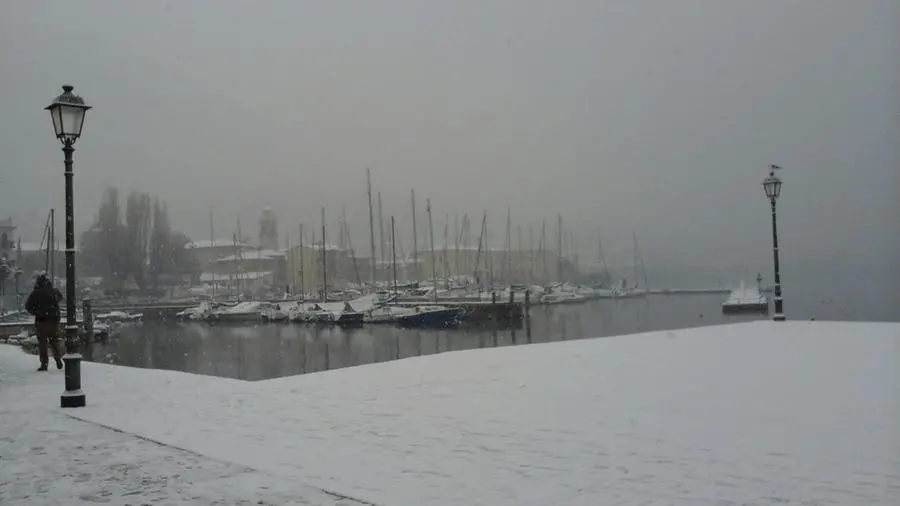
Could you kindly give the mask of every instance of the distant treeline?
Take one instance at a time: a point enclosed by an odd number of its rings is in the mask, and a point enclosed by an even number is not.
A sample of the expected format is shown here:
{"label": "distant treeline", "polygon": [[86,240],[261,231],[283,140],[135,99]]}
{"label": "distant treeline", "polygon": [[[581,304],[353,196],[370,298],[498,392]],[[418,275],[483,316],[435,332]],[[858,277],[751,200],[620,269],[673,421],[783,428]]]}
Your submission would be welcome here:
{"label": "distant treeline", "polygon": [[148,193],[132,191],[128,196],[123,210],[120,201],[120,191],[113,186],[104,191],[93,226],[81,235],[81,260],[88,276],[103,276],[107,288],[118,291],[123,289],[130,279],[140,290],[157,289],[165,277],[197,274],[197,267],[186,249],[190,241],[186,235],[171,228],[166,203]]}

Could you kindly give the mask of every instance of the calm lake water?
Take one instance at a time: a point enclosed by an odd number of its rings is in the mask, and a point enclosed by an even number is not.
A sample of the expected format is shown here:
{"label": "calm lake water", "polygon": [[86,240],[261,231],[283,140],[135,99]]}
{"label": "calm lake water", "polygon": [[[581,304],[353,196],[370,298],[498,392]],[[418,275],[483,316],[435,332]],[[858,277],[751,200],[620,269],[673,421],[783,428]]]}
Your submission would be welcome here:
{"label": "calm lake water", "polygon": [[[140,367],[166,369],[250,380],[258,380],[392,360],[408,357],[449,351],[608,336],[764,319],[769,315],[722,315],[721,304],[727,294],[655,295],[644,298],[592,301],[574,305],[533,307],[529,324],[515,329],[465,328],[442,330],[403,329],[392,326],[366,326],[354,329],[293,324],[266,324],[242,326],[212,325],[200,323],[150,322],[118,330],[106,345],[96,345],[94,356],[97,361]],[[900,280],[891,274],[897,269],[837,269],[824,273],[815,271],[801,272],[801,265],[795,265],[785,285],[785,312],[789,320],[835,320],[900,321]],[[722,285],[728,279],[751,279],[748,273],[712,275],[681,270],[674,275],[653,274],[661,286],[701,287]]]}
{"label": "calm lake water", "polygon": [[581,304],[533,307],[529,323],[514,329],[466,328],[439,330],[404,329],[393,326],[366,326],[359,328],[344,328],[296,324],[216,325],[201,323],[150,322],[120,329],[106,345],[97,345],[93,353],[97,361],[140,367],[176,370],[249,380],[258,380],[352,366],[449,351],[577,339],[761,319],[767,315],[723,315],[719,307],[725,295],[660,295],[643,298],[592,301]]}

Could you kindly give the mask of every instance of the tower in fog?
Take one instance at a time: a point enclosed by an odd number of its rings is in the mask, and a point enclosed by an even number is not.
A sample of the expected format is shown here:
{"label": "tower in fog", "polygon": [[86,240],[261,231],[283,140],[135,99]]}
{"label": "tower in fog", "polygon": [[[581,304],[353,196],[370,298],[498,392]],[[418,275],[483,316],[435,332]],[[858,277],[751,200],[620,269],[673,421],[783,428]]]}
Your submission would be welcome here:
{"label": "tower in fog", "polygon": [[277,220],[275,213],[271,207],[267,207],[263,211],[262,215],[259,221],[259,240],[258,244],[261,249],[278,250],[278,243]]}

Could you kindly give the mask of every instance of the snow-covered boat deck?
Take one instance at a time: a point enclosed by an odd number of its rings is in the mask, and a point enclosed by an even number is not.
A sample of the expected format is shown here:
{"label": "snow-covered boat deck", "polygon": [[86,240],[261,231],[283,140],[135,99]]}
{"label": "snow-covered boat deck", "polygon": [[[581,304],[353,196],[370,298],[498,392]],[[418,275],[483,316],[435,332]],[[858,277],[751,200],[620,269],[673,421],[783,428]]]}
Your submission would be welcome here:
{"label": "snow-covered boat deck", "polygon": [[766,296],[761,293],[758,287],[746,287],[742,281],[739,288],[732,291],[727,299],[723,302],[722,306],[723,312],[745,312],[749,311],[756,312],[768,312],[768,300]]}
{"label": "snow-covered boat deck", "polygon": [[115,503],[215,504],[345,504],[412,505],[675,504],[684,505],[841,504],[894,505],[900,495],[900,323],[757,322],[587,340],[455,352],[259,382],[249,382],[166,371],[83,364],[88,407],[65,412],[56,407],[63,382],[62,372],[34,373],[35,359],[13,347],[0,345],[0,422],[8,432],[0,441],[0,502],[4,504],[67,504],[97,496]]}

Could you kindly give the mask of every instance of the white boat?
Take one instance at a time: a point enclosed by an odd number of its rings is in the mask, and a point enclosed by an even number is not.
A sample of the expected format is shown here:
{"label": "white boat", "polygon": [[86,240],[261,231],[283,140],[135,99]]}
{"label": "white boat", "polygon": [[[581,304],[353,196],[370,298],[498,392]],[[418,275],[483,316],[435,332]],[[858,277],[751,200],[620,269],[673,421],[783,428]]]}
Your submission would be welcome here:
{"label": "white boat", "polygon": [[386,305],[384,306],[373,307],[363,312],[363,322],[372,324],[391,323],[395,323],[398,317],[412,312],[411,308],[407,308],[398,306],[390,306]]}
{"label": "white boat", "polygon": [[332,312],[322,308],[320,304],[314,303],[309,304],[299,304],[289,312],[289,321],[297,323],[330,323],[334,320]]}
{"label": "white boat", "polygon": [[280,302],[271,304],[271,307],[262,310],[260,315],[263,320],[270,322],[286,322],[290,320],[290,316],[292,313],[292,309],[296,304],[289,301],[285,302]]}
{"label": "white boat", "polygon": [[214,309],[211,303],[203,301],[197,306],[188,308],[175,314],[175,317],[180,319],[199,320],[205,320]]}
{"label": "white boat", "polygon": [[544,304],[566,304],[583,302],[587,300],[586,296],[579,292],[578,287],[564,283],[558,283],[551,286],[547,287],[544,293],[541,297],[540,302]]}
{"label": "white boat", "polygon": [[364,313],[357,311],[347,302],[342,303],[317,303],[302,305],[291,311],[289,318],[290,322],[301,323],[322,323],[342,325],[362,324],[364,320]]}
{"label": "white boat", "polygon": [[129,321],[133,321],[142,319],[143,315],[142,313],[127,313],[123,311],[112,311],[107,313],[96,314],[94,317],[95,320],[112,321],[118,322]]}
{"label": "white boat", "polygon": [[554,289],[547,292],[541,297],[541,302],[545,304],[567,304],[583,302],[587,300],[583,295],[576,293],[567,291],[557,290]]}
{"label": "white boat", "polygon": [[739,288],[732,291],[727,299],[723,302],[722,307],[723,312],[727,313],[748,312],[768,312],[768,300],[765,296],[761,294],[759,289],[755,287],[747,288],[742,280]]}
{"label": "white boat", "polygon": [[233,306],[214,310],[208,314],[207,319],[220,322],[255,322],[263,319],[263,313],[273,309],[273,304],[269,302],[257,301],[248,301],[239,303]]}

